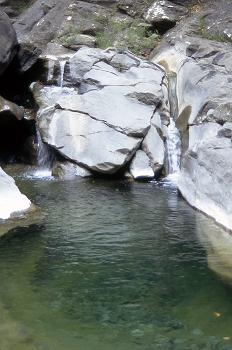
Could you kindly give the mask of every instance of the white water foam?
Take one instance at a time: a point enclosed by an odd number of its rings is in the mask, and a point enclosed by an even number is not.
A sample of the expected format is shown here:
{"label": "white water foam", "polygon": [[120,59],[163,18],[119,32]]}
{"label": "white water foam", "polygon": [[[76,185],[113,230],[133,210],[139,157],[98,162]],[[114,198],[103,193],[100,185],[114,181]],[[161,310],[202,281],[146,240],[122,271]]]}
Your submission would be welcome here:
{"label": "white water foam", "polygon": [[168,127],[168,133],[166,145],[167,145],[167,174],[168,172],[167,179],[177,184],[178,180],[178,176],[180,171],[180,167],[181,145],[181,141],[179,132],[177,128],[173,119],[171,117],[170,122],[170,123]]}
{"label": "white water foam", "polygon": [[24,177],[28,179],[51,179],[51,180],[53,179],[52,172],[51,170],[44,169],[40,169],[36,168],[32,170],[25,173],[24,173],[23,177]]}
{"label": "white water foam", "polygon": [[63,85],[63,81],[64,71],[65,65],[67,61],[68,60],[61,60],[59,61],[60,71],[60,80],[59,85],[62,89]]}

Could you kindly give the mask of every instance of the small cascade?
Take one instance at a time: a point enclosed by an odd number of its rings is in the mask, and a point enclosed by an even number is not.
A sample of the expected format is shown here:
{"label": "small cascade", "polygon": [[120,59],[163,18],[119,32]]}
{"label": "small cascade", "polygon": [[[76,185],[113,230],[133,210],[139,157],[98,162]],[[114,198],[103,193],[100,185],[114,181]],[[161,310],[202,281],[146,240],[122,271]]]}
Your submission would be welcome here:
{"label": "small cascade", "polygon": [[181,146],[181,140],[179,132],[177,128],[173,119],[171,117],[170,122],[170,123],[168,127],[168,132],[166,144],[167,150],[167,171],[168,177],[175,178],[177,179],[180,170],[180,166]]}
{"label": "small cascade", "polygon": [[68,60],[60,60],[59,63],[60,70],[59,85],[62,89],[63,86],[63,81],[64,73],[65,65],[67,61]]}
{"label": "small cascade", "polygon": [[47,78],[47,82],[48,82],[52,81],[54,76],[55,60],[49,59],[48,62],[48,69]]}
{"label": "small cascade", "polygon": [[51,176],[51,169],[53,161],[53,155],[50,151],[48,146],[42,141],[40,133],[37,127],[36,134],[37,141],[36,150],[36,167],[37,169],[34,175],[34,176],[39,177],[44,177]]}
{"label": "small cascade", "polygon": [[181,140],[179,131],[175,125],[175,121],[178,116],[178,101],[176,91],[177,82],[177,78],[176,73],[172,72],[167,72],[166,76],[168,83],[168,95],[170,107],[170,123],[168,127],[166,145],[166,166],[167,178],[171,180],[172,182],[177,183],[178,177],[180,170],[181,146]]}

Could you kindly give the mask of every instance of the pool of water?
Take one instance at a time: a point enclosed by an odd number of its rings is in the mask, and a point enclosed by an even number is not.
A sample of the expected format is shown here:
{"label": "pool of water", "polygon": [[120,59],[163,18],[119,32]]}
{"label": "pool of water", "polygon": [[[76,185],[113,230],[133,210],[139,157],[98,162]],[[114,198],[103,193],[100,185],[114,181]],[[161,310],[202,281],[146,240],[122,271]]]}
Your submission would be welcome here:
{"label": "pool of water", "polygon": [[20,189],[35,203],[47,211],[46,221],[38,225],[14,229],[0,241],[0,350],[96,350],[217,349],[225,350],[232,349],[232,290],[230,285],[223,282],[221,278],[208,268],[206,251],[198,239],[202,229],[221,235],[222,230],[209,219],[194,210],[182,199],[174,185],[167,181],[149,183],[95,179],[91,178],[65,182],[54,180],[48,177],[41,179],[37,177],[17,175],[16,181]]}

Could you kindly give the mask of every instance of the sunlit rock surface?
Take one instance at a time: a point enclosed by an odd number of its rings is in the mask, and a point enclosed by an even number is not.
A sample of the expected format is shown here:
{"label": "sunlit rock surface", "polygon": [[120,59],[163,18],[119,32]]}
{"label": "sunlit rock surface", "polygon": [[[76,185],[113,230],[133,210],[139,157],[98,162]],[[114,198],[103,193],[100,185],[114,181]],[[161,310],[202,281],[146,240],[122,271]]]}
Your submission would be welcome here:
{"label": "sunlit rock surface", "polygon": [[[196,31],[199,26],[200,15],[194,14],[166,35],[159,48],[155,49],[151,58],[154,63],[163,65],[168,72],[173,72],[177,75],[176,94],[178,105],[178,112],[176,123],[181,133],[184,145],[178,186],[182,194],[191,205],[212,217],[220,224],[232,230],[232,224],[231,217],[232,213],[231,194],[232,169],[231,162],[232,156],[230,123],[232,116],[231,110],[232,76],[231,62],[232,56],[231,46],[221,40],[217,42],[202,37],[199,39],[196,35]],[[218,21],[222,16],[222,12],[218,11],[217,15]],[[223,1],[223,7],[227,2]],[[218,6],[214,2],[212,6]],[[232,31],[231,25],[228,30]]]}
{"label": "sunlit rock surface", "polygon": [[187,7],[181,5],[175,4],[174,5],[171,1],[165,0],[158,0],[153,2],[151,6],[145,11],[144,16],[147,22],[151,23],[156,26],[158,26],[164,29],[173,27],[178,20],[187,13]]}
{"label": "sunlit rock surface", "polygon": [[[104,50],[88,48],[82,48],[65,63],[62,78],[62,87],[46,86],[34,83],[30,86],[39,108],[37,118],[40,131],[43,140],[58,151],[61,155],[90,170],[112,174],[129,162],[139,148],[144,147],[140,145],[150,129],[152,134],[145,143],[147,156],[152,167],[156,170],[163,168],[164,158],[164,140],[160,136],[152,119],[158,106],[166,105],[167,113],[169,113],[166,88],[162,81],[165,79],[163,70],[157,66],[126,51],[110,49]],[[149,146],[149,141],[152,137],[155,147]],[[157,124],[157,129],[162,129],[160,118],[160,125]]]}
{"label": "sunlit rock surface", "polygon": [[16,212],[24,211],[29,209],[31,205],[31,201],[24,195],[21,193],[15,184],[14,180],[8,175],[0,168],[0,181],[1,185],[0,192],[0,219],[6,219],[10,218],[11,214],[15,213]]}
{"label": "sunlit rock surface", "polygon": [[133,159],[130,168],[130,172],[134,179],[138,180],[139,179],[152,179],[154,176],[154,172],[151,166],[150,165],[150,161],[148,157],[144,151],[140,150],[138,151],[137,151],[136,155]]}

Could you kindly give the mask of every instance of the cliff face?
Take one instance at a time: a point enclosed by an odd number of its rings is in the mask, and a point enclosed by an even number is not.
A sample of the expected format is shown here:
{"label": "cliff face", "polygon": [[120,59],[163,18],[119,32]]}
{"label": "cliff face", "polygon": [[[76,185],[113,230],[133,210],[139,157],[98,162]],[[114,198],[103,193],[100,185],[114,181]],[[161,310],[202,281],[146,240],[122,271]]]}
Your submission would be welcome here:
{"label": "cliff face", "polygon": [[232,84],[232,52],[231,47],[232,27],[229,14],[232,9],[232,3],[226,0],[219,3],[208,1],[202,2],[182,21],[171,31],[167,33],[159,47],[152,52],[151,60],[164,66],[167,70],[174,71],[177,75],[177,90],[178,112],[176,123],[181,131],[183,148],[181,170],[179,181],[179,188],[182,194],[190,204],[212,217],[219,223],[227,228],[232,229],[231,214],[232,214],[231,189],[232,174],[231,167],[232,106],[231,102]]}

